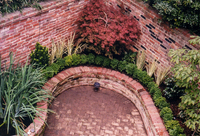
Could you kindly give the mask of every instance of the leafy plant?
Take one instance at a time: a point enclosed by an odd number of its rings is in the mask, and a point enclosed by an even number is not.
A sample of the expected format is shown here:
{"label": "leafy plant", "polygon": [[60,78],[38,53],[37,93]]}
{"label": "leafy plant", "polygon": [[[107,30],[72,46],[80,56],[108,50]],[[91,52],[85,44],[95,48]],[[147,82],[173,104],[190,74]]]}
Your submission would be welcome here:
{"label": "leafy plant", "polygon": [[72,56],[70,55],[71,56],[67,56],[63,59],[65,59],[65,66],[69,67],[72,66]]}
{"label": "leafy plant", "polygon": [[89,44],[89,49],[93,50],[98,54],[104,54],[110,58],[112,58],[114,53],[115,54],[121,54],[121,52],[125,50],[130,48],[130,45],[133,45],[135,40],[136,41],[141,33],[138,26],[138,23],[135,18],[131,17],[132,16],[127,16],[112,6],[108,6],[101,0],[92,0],[86,4],[77,21],[78,26],[78,30],[77,32],[79,35],[78,39],[84,39],[81,41]]}
{"label": "leafy plant", "polygon": [[121,72],[125,70],[126,69],[127,61],[125,60],[121,61],[119,61],[118,66],[118,70]]}
{"label": "leafy plant", "polygon": [[47,49],[44,45],[44,47],[37,42],[35,46],[35,50],[33,52],[32,50],[30,55],[31,59],[30,63],[33,64],[35,63],[36,64],[39,66],[43,67],[44,66],[48,66],[49,62],[49,57],[50,57],[48,53],[48,47]]}
{"label": "leafy plant", "polygon": [[166,87],[163,91],[163,93],[165,97],[165,98],[170,99],[176,99],[183,95],[184,94],[184,90],[186,89],[182,88],[181,88],[176,85],[175,78],[173,77],[168,77],[164,82],[164,83],[166,86]]}
{"label": "leafy plant", "polygon": [[146,71],[141,71],[143,70],[138,69],[136,72],[138,80],[143,84],[146,86],[148,85],[148,83],[153,81],[153,78],[149,77],[151,76],[148,76]]}
{"label": "leafy plant", "polygon": [[57,65],[59,65],[59,71],[63,70],[65,67],[65,59],[63,58],[58,58],[56,62]]}
{"label": "leafy plant", "polygon": [[136,55],[137,57],[137,52],[132,52],[131,50],[127,53],[126,51],[124,57],[123,56],[122,60],[125,60],[129,63],[134,63],[135,65]]}
{"label": "leafy plant", "polygon": [[90,64],[94,64],[95,60],[95,55],[91,53],[89,53],[88,58],[88,63]]}
{"label": "leafy plant", "polygon": [[99,56],[96,56],[95,60],[95,64],[98,65],[102,65],[103,62],[105,57],[103,56],[97,55]]}
{"label": "leafy plant", "polygon": [[4,122],[0,122],[0,126],[1,126],[5,123],[7,127],[7,131],[8,133],[11,126],[16,129],[16,134],[19,135],[25,135],[24,128],[23,120],[25,117],[29,117],[32,121],[36,117],[41,117],[41,116],[43,112],[47,112],[46,110],[36,106],[38,102],[45,101],[43,102],[48,102],[49,97],[51,99],[52,97],[50,93],[45,90],[42,89],[42,87],[45,82],[43,75],[40,68],[35,68],[35,70],[33,65],[27,65],[27,63],[22,67],[21,68],[18,64],[15,68],[14,65],[14,61],[12,53],[10,53],[10,63],[9,67],[1,68],[1,59],[0,62],[0,84],[1,82],[0,91],[0,117],[3,121]]}
{"label": "leafy plant", "polygon": [[151,78],[154,73],[157,67],[156,62],[156,60],[153,60],[152,63],[148,63],[150,64],[146,66],[147,73]]}
{"label": "leafy plant", "polygon": [[140,52],[140,50],[137,55],[137,57],[136,64],[138,69],[143,70],[143,68],[145,64],[145,57],[146,59],[145,52],[143,51]]}
{"label": "leafy plant", "polygon": [[172,56],[171,61],[176,63],[172,69],[173,74],[176,79],[176,84],[180,87],[185,87],[185,95],[181,97],[181,102],[179,105],[180,110],[181,110],[185,117],[185,122],[186,126],[193,130],[193,136],[196,132],[200,132],[200,121],[199,123],[200,117],[199,111],[200,107],[200,91],[199,87],[200,77],[200,73],[199,69],[200,63],[200,51],[198,50],[197,50],[177,49],[179,50],[170,50],[169,55],[171,58]]}
{"label": "leafy plant", "polygon": [[105,58],[102,65],[105,67],[109,67],[110,65],[111,59],[107,58]]}
{"label": "leafy plant", "polygon": [[72,65],[75,66],[79,65],[81,62],[80,55],[78,54],[73,54],[72,57]]}
{"label": "leafy plant", "polygon": [[149,82],[147,86],[148,89],[150,94],[153,95],[155,95],[153,94],[157,91],[160,91],[160,89],[159,89],[157,84],[154,82]]}
{"label": "leafy plant", "polygon": [[196,0],[149,0],[158,11],[159,14],[162,15],[162,19],[166,21],[170,22],[171,26],[177,27],[181,27],[191,29],[196,32],[200,31],[199,30],[200,22],[199,11],[200,13],[200,1]]}
{"label": "leafy plant", "polygon": [[132,76],[134,77],[132,78],[136,78],[137,77],[132,75],[135,75],[137,67],[136,65],[132,63],[128,63],[125,68],[126,68],[126,73]]}
{"label": "leafy plant", "polygon": [[167,120],[172,120],[173,118],[172,110],[168,107],[164,107],[160,112],[160,116],[163,118],[164,122],[169,121]]}
{"label": "leafy plant", "polygon": [[166,102],[166,98],[161,96],[161,97],[156,98],[155,101],[155,105],[158,106],[162,111],[162,108],[166,107],[170,107],[170,104]]}
{"label": "leafy plant", "polygon": [[117,69],[117,67],[119,62],[120,61],[116,59],[112,59],[110,64],[111,68],[116,69]]}
{"label": "leafy plant", "polygon": [[160,89],[158,88],[159,89],[156,88],[153,95],[153,100],[155,101],[157,98],[162,97],[162,93]]}
{"label": "leafy plant", "polygon": [[12,12],[21,10],[26,7],[30,7],[31,6],[37,9],[42,9],[41,5],[38,4],[38,0],[31,0],[27,1],[23,0],[2,0],[0,3],[0,14],[4,15],[4,14],[8,13],[12,13]]}
{"label": "leafy plant", "polygon": [[88,58],[87,55],[83,54],[82,53],[80,57],[81,59],[81,64],[86,64],[88,62]]}
{"label": "leafy plant", "polygon": [[54,71],[52,67],[51,66],[47,66],[43,71],[43,72],[45,79],[48,79],[54,76]]}
{"label": "leafy plant", "polygon": [[173,136],[179,136],[177,135],[182,136],[186,136],[186,135],[181,133],[183,133],[183,127],[182,129],[178,121],[176,120],[170,120],[166,121],[166,122],[165,126],[167,130],[168,130],[170,135]]}
{"label": "leafy plant", "polygon": [[155,73],[154,72],[155,75],[156,83],[158,86],[164,81],[166,77],[169,73],[171,67],[167,68],[161,69],[157,69]]}

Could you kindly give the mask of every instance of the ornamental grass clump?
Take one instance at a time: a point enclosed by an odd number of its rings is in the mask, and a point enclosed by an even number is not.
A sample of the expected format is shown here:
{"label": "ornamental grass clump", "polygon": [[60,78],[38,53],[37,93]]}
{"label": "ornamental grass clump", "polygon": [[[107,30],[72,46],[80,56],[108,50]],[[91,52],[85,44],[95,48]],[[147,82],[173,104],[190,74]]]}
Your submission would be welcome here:
{"label": "ornamental grass clump", "polygon": [[0,67],[1,69],[0,74],[0,120],[2,120],[2,122],[0,122],[0,126],[5,125],[6,125],[8,134],[11,127],[15,128],[17,136],[18,135],[25,135],[24,128],[25,130],[25,126],[23,122],[24,118],[28,117],[33,121],[35,117],[41,117],[42,113],[47,111],[48,110],[37,107],[37,103],[43,101],[43,102],[47,102],[52,98],[51,93],[47,91],[42,89],[43,84],[45,83],[45,78],[44,80],[43,75],[40,68],[33,69],[34,65],[27,65],[27,63],[23,66],[18,65],[14,67],[14,61],[12,53],[10,53],[10,64],[9,66],[5,66],[5,68],[1,68],[1,61],[0,59]]}

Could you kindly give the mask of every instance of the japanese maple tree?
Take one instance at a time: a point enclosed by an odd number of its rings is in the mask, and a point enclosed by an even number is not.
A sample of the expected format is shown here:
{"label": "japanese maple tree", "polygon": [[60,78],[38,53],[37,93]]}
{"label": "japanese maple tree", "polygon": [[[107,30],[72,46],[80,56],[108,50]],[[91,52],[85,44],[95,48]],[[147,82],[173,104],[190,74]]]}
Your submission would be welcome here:
{"label": "japanese maple tree", "polygon": [[107,6],[102,0],[91,0],[84,8],[80,15],[79,19],[77,20],[78,28],[77,35],[78,33],[78,38],[82,39],[82,42],[85,42],[89,44],[89,49],[91,49],[95,51],[95,52],[99,54],[104,54],[104,52],[106,56],[112,57],[113,53],[115,54],[119,54],[123,51],[130,48],[139,37],[141,33],[140,29],[139,28],[138,23],[134,18],[124,14],[119,10],[118,10],[111,6]]}

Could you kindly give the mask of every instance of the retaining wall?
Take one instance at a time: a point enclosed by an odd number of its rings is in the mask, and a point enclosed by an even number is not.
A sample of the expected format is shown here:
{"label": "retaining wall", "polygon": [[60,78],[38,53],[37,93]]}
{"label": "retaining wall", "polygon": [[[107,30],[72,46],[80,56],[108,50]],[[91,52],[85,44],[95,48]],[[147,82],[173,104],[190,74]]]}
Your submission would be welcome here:
{"label": "retaining wall", "polygon": [[[94,85],[95,82],[99,82],[101,87],[107,88],[123,95],[128,98],[128,99],[134,103],[140,113],[141,116],[148,136],[169,136],[169,135],[165,127],[157,109],[154,104],[150,94],[145,90],[141,84],[129,77],[117,71],[112,70],[104,68],[98,67],[79,66],[79,67],[70,68],[63,71],[59,73],[52,78],[44,85],[44,88],[52,92],[54,97],[66,90],[73,87],[85,85]],[[35,129],[33,122],[26,130],[27,133],[28,131],[29,136],[40,135],[43,131],[45,125],[43,120],[45,120],[47,119],[47,115],[45,112],[42,117],[44,119],[42,120],[38,118],[34,119],[35,125]],[[47,104],[44,103],[43,108],[47,108]],[[41,105],[43,103],[38,103]]]}

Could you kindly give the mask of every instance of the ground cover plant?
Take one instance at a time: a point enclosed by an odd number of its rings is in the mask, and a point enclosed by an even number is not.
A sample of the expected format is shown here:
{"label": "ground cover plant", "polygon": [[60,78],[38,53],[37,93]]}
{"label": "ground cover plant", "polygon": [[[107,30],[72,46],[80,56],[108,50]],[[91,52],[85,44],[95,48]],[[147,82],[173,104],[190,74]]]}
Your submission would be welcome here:
{"label": "ground cover plant", "polygon": [[12,128],[16,129],[14,134],[21,135],[25,135],[24,129],[26,128],[24,121],[25,118],[29,118],[32,122],[35,117],[41,117],[42,112],[47,112],[47,110],[41,109],[41,108],[37,106],[37,103],[42,101],[47,102],[49,101],[47,100],[52,98],[52,97],[50,93],[42,89],[42,87],[45,82],[43,75],[41,72],[41,68],[36,68],[32,65],[27,65],[27,63],[23,66],[17,65],[16,67],[14,64],[14,59],[12,53],[10,53],[10,64],[9,66],[5,66],[5,68],[1,68],[1,61],[0,59],[0,69],[1,69],[0,74],[0,127],[5,126],[6,128],[7,134],[11,128]]}
{"label": "ground cover plant", "polygon": [[78,40],[82,39],[82,42],[88,43],[89,49],[93,50],[98,54],[104,54],[109,57],[112,58],[114,53],[115,54],[120,54],[125,50],[129,48],[139,37],[141,33],[139,28],[138,26],[138,22],[132,17],[126,15],[111,6],[111,7],[105,5],[103,1],[99,0],[91,0],[84,8],[79,17],[77,21],[78,26],[77,37],[80,39]]}

